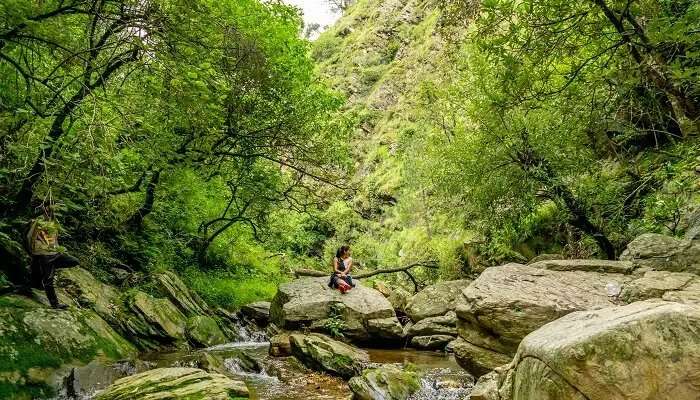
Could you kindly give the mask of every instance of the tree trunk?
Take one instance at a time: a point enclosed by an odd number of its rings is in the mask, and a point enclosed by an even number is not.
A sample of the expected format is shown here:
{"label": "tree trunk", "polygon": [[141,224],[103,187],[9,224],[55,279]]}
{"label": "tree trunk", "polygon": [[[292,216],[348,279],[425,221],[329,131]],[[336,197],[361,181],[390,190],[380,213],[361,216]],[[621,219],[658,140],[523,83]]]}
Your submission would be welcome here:
{"label": "tree trunk", "polygon": [[[606,0],[592,0],[601,10],[627,45],[630,53],[642,72],[654,85],[659,90],[669,97],[668,104],[673,104],[673,99],[678,106],[685,117],[697,124],[700,117],[700,111],[697,104],[683,92],[679,86],[670,78],[665,64],[658,55],[652,54],[653,50],[646,51],[647,55],[640,52],[639,47],[632,39],[633,35],[638,37],[641,42],[647,42],[646,34],[643,32],[642,28],[628,11],[626,17],[633,24],[632,29],[626,29],[623,23],[623,15],[617,16],[615,12],[606,4]],[[670,113],[678,119],[672,105]]]}
{"label": "tree trunk", "polygon": [[43,175],[46,168],[45,161],[52,156],[55,144],[64,132],[63,126],[66,120],[76,109],[87,95],[88,91],[86,87],[82,87],[62,108],[55,117],[49,132],[48,137],[42,144],[34,163],[32,167],[24,179],[21,188],[15,197],[14,208],[19,213],[28,209],[34,193],[34,187],[39,181]]}
{"label": "tree trunk", "polygon": [[162,169],[154,171],[146,187],[145,199],[143,205],[128,219],[127,224],[134,227],[141,228],[144,218],[152,212],[155,200],[156,191],[161,175]]}
{"label": "tree trunk", "polygon": [[525,148],[517,154],[515,158],[523,170],[535,178],[539,182],[547,187],[549,192],[555,197],[562,200],[571,215],[569,223],[576,228],[592,237],[605,255],[608,260],[615,260],[615,248],[599,227],[593,224],[588,217],[585,209],[578,200],[570,189],[561,182],[556,173],[547,160],[539,155],[532,147],[529,143],[527,134],[525,131],[522,138]]}

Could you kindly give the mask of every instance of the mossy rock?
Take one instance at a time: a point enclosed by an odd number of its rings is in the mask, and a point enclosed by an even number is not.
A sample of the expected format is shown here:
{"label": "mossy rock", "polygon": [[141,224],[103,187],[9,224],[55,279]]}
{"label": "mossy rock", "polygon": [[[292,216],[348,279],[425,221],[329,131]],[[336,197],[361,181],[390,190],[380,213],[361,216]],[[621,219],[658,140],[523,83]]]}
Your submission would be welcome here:
{"label": "mossy rock", "polygon": [[297,334],[290,335],[290,341],[292,353],[298,359],[309,368],[325,372],[342,377],[347,379],[360,373],[369,360],[368,354],[362,350],[330,338],[330,337],[320,334],[314,333],[309,335]]}
{"label": "mossy rock", "polygon": [[131,300],[131,309],[149,323],[162,338],[177,343],[181,343],[185,341],[185,336],[186,318],[170,300],[163,298],[157,298],[140,291],[135,294]]}
{"label": "mossy rock", "polygon": [[354,377],[349,381],[349,385],[354,394],[356,399],[363,400],[407,400],[412,394],[420,389],[420,376],[415,372],[400,368],[390,365],[377,368],[364,370],[361,376]]}
{"label": "mossy rock", "polygon": [[217,324],[214,318],[206,316],[195,316],[187,319],[186,333],[189,340],[194,346],[201,347],[209,347],[228,342],[228,340]]}
{"label": "mossy rock", "polygon": [[72,366],[84,365],[95,359],[104,360],[116,360],[135,357],[138,353],[136,348],[121,336],[97,314],[90,310],[78,310],[74,308],[60,311],[46,308],[36,301],[20,296],[0,296],[0,387],[0,398],[42,398],[52,396],[54,391],[60,386],[65,375],[69,373]]}
{"label": "mossy rock", "polygon": [[162,291],[172,303],[176,305],[185,315],[190,317],[200,315],[205,315],[209,313],[209,307],[195,292],[191,291],[175,273],[168,271],[157,275],[156,274],[155,279]]}
{"label": "mossy rock", "polygon": [[96,396],[95,400],[132,400],[136,398],[143,400],[177,399],[188,400],[229,400],[233,398],[248,398],[249,394],[245,383],[233,380],[221,374],[209,373],[199,369],[189,368],[160,368],[120,379]]}
{"label": "mossy rock", "polygon": [[95,278],[89,271],[79,267],[59,270],[57,274],[57,286],[64,289],[70,297],[83,307],[91,308],[104,319],[112,325],[118,325],[119,321],[118,315],[121,304],[120,293],[115,287],[104,283]]}

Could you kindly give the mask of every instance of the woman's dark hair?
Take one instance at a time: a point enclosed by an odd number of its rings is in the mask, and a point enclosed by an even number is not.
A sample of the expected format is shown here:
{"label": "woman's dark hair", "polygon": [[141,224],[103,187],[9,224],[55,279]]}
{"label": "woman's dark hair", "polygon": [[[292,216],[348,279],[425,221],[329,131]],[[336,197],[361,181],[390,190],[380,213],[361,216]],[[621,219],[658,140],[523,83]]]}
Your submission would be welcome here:
{"label": "woman's dark hair", "polygon": [[345,254],[349,249],[350,251],[350,246],[346,245],[342,245],[344,246],[339,247],[336,253],[336,258],[341,259],[344,253]]}

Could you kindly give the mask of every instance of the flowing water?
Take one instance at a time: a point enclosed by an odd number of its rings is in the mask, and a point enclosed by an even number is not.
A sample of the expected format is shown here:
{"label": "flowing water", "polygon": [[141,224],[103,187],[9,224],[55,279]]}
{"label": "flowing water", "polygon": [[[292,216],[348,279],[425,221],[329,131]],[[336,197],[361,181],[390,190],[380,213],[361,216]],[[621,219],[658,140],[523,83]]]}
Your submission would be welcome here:
{"label": "flowing water", "polygon": [[[67,398],[86,400],[93,398],[96,389],[102,388],[118,377],[140,372],[153,368],[178,366],[183,367],[198,367],[204,354],[208,353],[223,361],[226,374],[234,378],[244,380],[248,386],[253,400],[348,400],[352,398],[352,394],[346,382],[341,379],[308,370],[293,357],[274,358],[267,355],[269,343],[249,341],[226,344],[196,351],[157,352],[144,355],[138,362],[117,364],[113,367],[119,374],[103,375],[94,381],[85,378],[81,383],[83,394]],[[397,349],[393,350],[367,349],[372,364],[394,364],[401,365],[412,364],[423,376],[420,390],[412,396],[410,400],[459,400],[466,399],[474,381],[472,377],[457,365],[452,355],[436,352]]]}

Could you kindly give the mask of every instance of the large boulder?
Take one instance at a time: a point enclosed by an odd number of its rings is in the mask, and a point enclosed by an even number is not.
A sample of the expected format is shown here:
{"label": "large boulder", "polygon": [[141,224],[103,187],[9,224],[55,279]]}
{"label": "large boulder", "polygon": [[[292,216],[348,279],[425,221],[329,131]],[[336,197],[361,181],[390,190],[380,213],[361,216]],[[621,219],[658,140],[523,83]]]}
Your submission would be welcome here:
{"label": "large boulder", "polygon": [[647,271],[644,275],[630,282],[623,287],[620,296],[622,300],[628,303],[655,298],[662,298],[680,302],[685,302],[696,303],[700,296],[700,276],[690,273],[686,273],[662,271]]}
{"label": "large boulder", "polygon": [[290,341],[292,354],[306,366],[315,370],[326,372],[348,379],[359,374],[369,361],[369,355],[364,351],[321,334],[313,333],[308,335],[300,334],[290,334]]}
{"label": "large boulder", "polygon": [[502,353],[488,348],[477,346],[460,337],[450,343],[450,347],[455,356],[455,358],[459,365],[472,374],[477,377],[487,373],[499,366],[509,363],[513,359],[511,355]]}
{"label": "large boulder", "polygon": [[94,360],[117,360],[134,357],[138,354],[137,349],[120,335],[98,315],[91,310],[71,308],[67,310],[54,310],[43,306],[37,302],[21,296],[1,296],[0,301],[0,374],[0,392],[13,394],[10,398],[31,398],[48,395],[52,392],[61,392],[74,367],[84,366]]}
{"label": "large boulder", "polygon": [[420,389],[420,378],[417,373],[391,365],[386,365],[378,368],[368,369],[364,370],[360,376],[354,377],[349,381],[349,385],[355,396],[355,399],[362,400],[408,400],[411,395]]}
{"label": "large boulder", "polygon": [[651,300],[620,307],[572,313],[533,332],[523,340],[509,369],[499,379],[500,400],[629,400],[694,400],[700,397],[700,307],[656,300]]}
{"label": "large boulder", "polygon": [[[401,329],[392,306],[382,294],[357,282],[357,287],[346,294],[342,294],[338,291],[328,288],[328,278],[301,278],[288,283],[281,284],[270,308],[271,321],[280,328],[291,330],[309,327],[315,330],[323,330],[328,324],[329,319],[339,327],[344,336],[356,341],[368,341],[379,336],[385,339],[401,339],[397,336]],[[392,326],[385,325],[386,319],[393,319]],[[373,320],[384,320],[378,322]],[[376,331],[381,328],[380,332]]]}
{"label": "large boulder", "polygon": [[444,315],[450,311],[454,311],[456,302],[462,290],[468,286],[471,282],[470,280],[455,280],[453,281],[445,281],[436,283],[425,288],[413,296],[409,301],[406,307],[406,312],[413,322],[417,322],[426,318]]}
{"label": "large boulder", "polygon": [[686,239],[679,239],[665,235],[648,233],[641,235],[629,243],[626,249],[619,258],[622,260],[629,261],[639,267],[646,267],[654,270],[678,272],[688,272],[700,275],[700,241],[694,241]]}
{"label": "large boulder", "polygon": [[[546,324],[572,312],[607,307],[615,305],[619,288],[633,279],[628,275],[581,271],[556,271],[517,264],[508,264],[503,266],[488,268],[470,285],[463,290],[463,296],[456,310],[458,318],[458,331],[461,338],[471,346],[463,345],[460,353],[455,350],[458,361],[472,373],[479,375],[499,365],[481,364],[481,360],[493,360],[500,363],[504,357],[508,358],[514,354],[520,341],[528,334]],[[471,356],[469,354],[470,349],[478,351]],[[493,353],[500,353],[503,357],[498,357]]]}
{"label": "large boulder", "polygon": [[374,288],[384,295],[389,301],[394,309],[398,313],[405,314],[405,310],[407,305],[409,301],[412,296],[408,291],[400,287],[390,288],[384,283],[380,281],[374,281]]}
{"label": "large boulder", "polygon": [[396,346],[400,345],[400,342],[394,340],[404,337],[403,329],[397,317],[393,317],[389,318],[373,319],[367,321],[367,330],[373,339],[389,344],[393,341]]}
{"label": "large boulder", "polygon": [[96,396],[95,400],[131,400],[136,398],[144,400],[178,399],[201,400],[229,400],[236,397],[243,397],[247,398],[249,394],[246,386],[243,382],[233,380],[221,374],[209,373],[199,369],[191,368],[160,368],[120,379]]}

